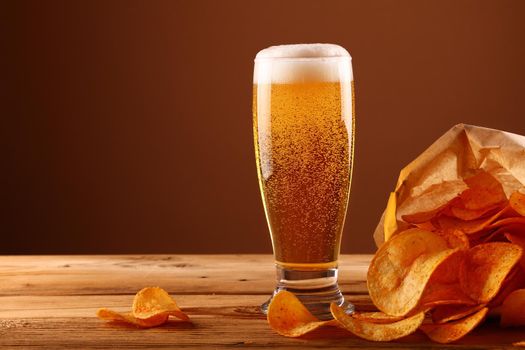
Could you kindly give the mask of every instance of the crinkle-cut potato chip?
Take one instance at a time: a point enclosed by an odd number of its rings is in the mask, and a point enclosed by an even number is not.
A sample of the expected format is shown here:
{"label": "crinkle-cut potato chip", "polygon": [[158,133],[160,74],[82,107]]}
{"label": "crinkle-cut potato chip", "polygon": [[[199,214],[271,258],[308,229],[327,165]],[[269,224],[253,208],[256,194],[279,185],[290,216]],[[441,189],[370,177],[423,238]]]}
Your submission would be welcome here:
{"label": "crinkle-cut potato chip", "polygon": [[333,325],[337,325],[333,320],[327,321],[321,321],[314,316],[309,311],[293,293],[286,291],[281,291],[274,296],[268,307],[267,319],[271,328],[281,335],[289,337],[298,337],[310,332],[322,326]]}
{"label": "crinkle-cut potato chip", "polygon": [[189,317],[179,309],[175,302],[166,291],[158,287],[147,287],[138,292],[135,296],[131,313],[120,313],[104,308],[97,310],[97,316],[101,319],[108,321],[126,322],[139,327],[147,328],[157,326],[163,324],[168,320],[170,315],[175,316],[184,321],[189,321]]}
{"label": "crinkle-cut potato chip", "polygon": [[400,233],[394,236],[379,248],[370,264],[367,277],[367,283],[370,296],[375,306],[380,310],[392,316],[404,316],[408,314],[417,306],[429,279],[434,271],[445,259],[457,250],[450,249],[444,239],[435,233],[415,228]]}
{"label": "crinkle-cut potato chip", "polygon": [[477,305],[460,305],[462,306],[454,305],[445,305],[437,306],[432,312],[432,320],[434,324],[440,324],[448,322],[457,320],[463,318],[476,312],[487,305],[482,304]]}
{"label": "crinkle-cut potato chip", "polygon": [[511,195],[509,199],[509,203],[510,207],[522,216],[525,216],[525,194],[517,191]]}
{"label": "crinkle-cut potato chip", "polygon": [[100,319],[108,321],[124,322],[140,327],[144,328],[148,328],[158,326],[164,323],[168,320],[169,315],[165,314],[159,314],[152,317],[146,319],[142,319],[134,317],[132,313],[121,313],[111,310],[104,308],[102,308],[97,311],[97,315]]}
{"label": "crinkle-cut potato chip", "polygon": [[525,289],[519,289],[512,292],[504,301],[501,308],[501,316],[500,323],[502,327],[517,326],[521,326],[525,325]]}
{"label": "crinkle-cut potato chip", "polygon": [[433,341],[440,343],[449,343],[458,340],[467,334],[483,321],[489,309],[485,307],[465,318],[450,322],[441,324],[424,324],[420,326],[420,329]]}
{"label": "crinkle-cut potato chip", "polygon": [[346,314],[342,308],[332,303],[331,308],[332,316],[346,329],[353,334],[364,339],[372,341],[389,341],[401,338],[409,335],[415,332],[423,322],[425,317],[424,311],[410,317],[390,323],[381,323],[371,322],[363,319],[355,318]]}
{"label": "crinkle-cut potato chip", "polygon": [[514,266],[519,262],[522,255],[522,249],[515,244],[503,242],[493,242],[481,244],[469,249],[466,253],[461,265],[459,267],[459,277],[460,285],[465,294],[474,300],[479,303],[487,303],[497,294],[501,287],[503,282]]}
{"label": "crinkle-cut potato chip", "polygon": [[134,299],[132,309],[133,315],[137,318],[146,319],[161,314],[172,315],[182,320],[186,321],[190,320],[188,316],[180,310],[175,301],[166,291],[159,287],[146,287],[137,293]]}
{"label": "crinkle-cut potato chip", "polygon": [[355,312],[351,314],[351,317],[361,320],[368,321],[374,323],[392,323],[404,319],[404,317],[398,316],[392,316],[379,311],[374,311],[376,312]]}
{"label": "crinkle-cut potato chip", "polygon": [[460,194],[461,201],[466,209],[477,210],[482,209],[505,202],[507,200],[505,192],[500,182],[490,174],[484,171],[479,171],[477,174],[464,180],[469,188]]}

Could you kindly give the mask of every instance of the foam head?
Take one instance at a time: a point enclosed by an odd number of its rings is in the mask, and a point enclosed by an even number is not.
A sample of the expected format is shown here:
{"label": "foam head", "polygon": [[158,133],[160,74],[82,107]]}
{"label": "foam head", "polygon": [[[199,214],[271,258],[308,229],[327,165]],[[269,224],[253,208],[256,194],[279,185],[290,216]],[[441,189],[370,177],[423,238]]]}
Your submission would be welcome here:
{"label": "foam head", "polygon": [[353,78],[351,64],[351,58],[348,52],[342,46],[331,44],[295,44],[287,45],[273,46],[262,50],[256,55],[254,73],[254,83],[258,84],[273,83],[323,82],[350,82]]}

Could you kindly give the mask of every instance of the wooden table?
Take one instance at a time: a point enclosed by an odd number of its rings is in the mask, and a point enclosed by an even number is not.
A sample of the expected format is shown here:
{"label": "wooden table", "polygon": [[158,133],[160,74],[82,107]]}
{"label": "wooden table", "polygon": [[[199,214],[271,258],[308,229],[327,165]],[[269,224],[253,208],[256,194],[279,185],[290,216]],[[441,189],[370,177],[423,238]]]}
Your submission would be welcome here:
{"label": "wooden table", "polygon": [[[268,297],[274,286],[274,269],[271,255],[121,255],[117,256],[0,256],[0,348],[105,348],[119,349],[124,348],[195,348],[210,349],[233,348],[342,348],[444,348],[444,345],[430,343],[423,334],[416,334],[400,341],[388,343],[375,343],[364,341],[335,328],[326,329],[299,339],[286,338],[273,333],[258,308]],[[161,286],[171,293],[179,305],[194,320],[191,324],[174,321],[160,327],[145,330],[103,322],[95,317],[97,308],[106,307],[121,311],[129,310],[135,293],[144,286]],[[346,255],[341,258],[340,285],[347,299],[353,302],[359,310],[373,310],[366,288],[365,278],[370,255]],[[525,332],[521,329],[499,329],[494,322],[490,322],[449,348],[508,349],[512,342],[525,339]]]}

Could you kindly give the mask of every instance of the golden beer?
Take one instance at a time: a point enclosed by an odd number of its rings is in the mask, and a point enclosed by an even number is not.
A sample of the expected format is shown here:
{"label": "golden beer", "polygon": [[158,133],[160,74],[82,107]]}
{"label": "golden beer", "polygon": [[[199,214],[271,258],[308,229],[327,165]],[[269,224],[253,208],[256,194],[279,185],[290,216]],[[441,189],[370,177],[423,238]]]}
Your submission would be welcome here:
{"label": "golden beer", "polygon": [[[329,306],[332,302],[345,306],[348,312],[353,311],[353,306],[345,303],[337,283],[337,263],[343,226],[346,214],[352,172],[354,123],[353,81],[350,56],[344,48],[329,44],[301,44],[270,47],[258,53],[255,60],[253,95],[253,122],[257,165],[260,188],[272,241],[277,270],[277,286],[273,294],[285,289],[295,294],[313,314],[320,318],[330,318]],[[262,310],[267,311],[269,301],[262,305]]]}
{"label": "golden beer", "polygon": [[[345,89],[340,82],[299,82],[286,84],[268,84],[254,85],[254,130],[259,181],[266,214],[271,234],[275,258],[278,263],[285,266],[304,268],[329,267],[337,264],[343,225],[346,213],[351,177],[353,141],[353,115],[344,115],[341,99],[343,91],[351,94],[351,89]],[[268,108],[257,109],[258,103],[268,104]],[[342,97],[351,99],[351,95]]]}

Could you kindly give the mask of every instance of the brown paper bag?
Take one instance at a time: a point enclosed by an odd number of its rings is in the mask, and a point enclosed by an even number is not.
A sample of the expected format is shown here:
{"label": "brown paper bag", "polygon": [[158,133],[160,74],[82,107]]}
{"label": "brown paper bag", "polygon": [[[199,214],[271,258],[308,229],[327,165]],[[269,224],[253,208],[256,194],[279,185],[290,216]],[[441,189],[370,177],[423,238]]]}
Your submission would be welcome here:
{"label": "brown paper bag", "polygon": [[491,174],[502,184],[507,197],[513,192],[525,186],[525,136],[510,133],[498,130],[462,124],[458,124],[449,130],[413,161],[401,170],[395,190],[390,195],[387,206],[377,227],[374,234],[374,239],[378,247],[385,241],[409,225],[400,220],[402,216],[436,209],[447,203],[468,187],[463,180],[473,174],[476,170],[481,169]]}

